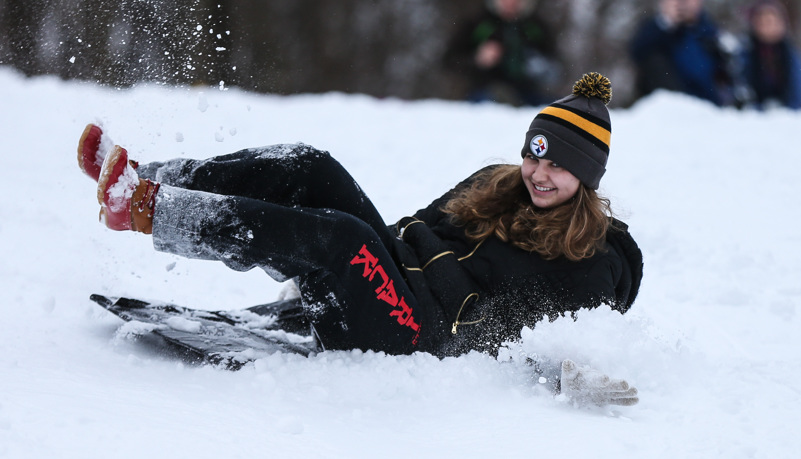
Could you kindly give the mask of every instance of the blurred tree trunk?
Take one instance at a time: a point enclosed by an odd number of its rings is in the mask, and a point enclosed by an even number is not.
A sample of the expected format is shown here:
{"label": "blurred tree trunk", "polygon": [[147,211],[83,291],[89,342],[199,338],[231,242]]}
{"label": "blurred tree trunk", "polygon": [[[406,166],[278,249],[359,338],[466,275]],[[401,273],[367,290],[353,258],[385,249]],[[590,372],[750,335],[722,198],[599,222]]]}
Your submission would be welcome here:
{"label": "blurred tree trunk", "polygon": [[69,13],[62,16],[62,44],[58,61],[51,64],[62,77],[107,82],[115,85],[119,79],[111,73],[112,65],[116,58],[109,50],[109,41],[112,21],[116,13],[112,6],[107,1],[99,0],[74,0],[68,9],[60,9]]}
{"label": "blurred tree trunk", "polygon": [[42,73],[40,64],[38,60],[38,37],[41,32],[41,27],[44,17],[45,0],[6,0],[3,11],[2,25],[8,46],[8,58],[10,62],[27,76]]}
{"label": "blurred tree trunk", "polygon": [[335,1],[297,0],[290,2],[266,2],[258,0],[239,1],[233,22],[240,26],[235,38],[234,52],[237,57],[238,79],[243,86],[262,91],[283,93],[331,91],[362,92],[381,97],[392,96],[407,98],[434,97],[448,92],[449,84],[443,82],[441,71],[441,58],[454,27],[482,5],[482,0],[464,1],[396,0],[339,0]]}

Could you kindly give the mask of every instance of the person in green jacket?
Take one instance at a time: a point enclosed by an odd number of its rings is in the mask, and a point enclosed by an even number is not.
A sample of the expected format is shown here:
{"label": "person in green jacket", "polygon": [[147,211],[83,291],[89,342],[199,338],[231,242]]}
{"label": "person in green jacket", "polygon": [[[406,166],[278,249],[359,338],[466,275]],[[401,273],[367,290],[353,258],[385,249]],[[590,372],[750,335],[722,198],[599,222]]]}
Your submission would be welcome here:
{"label": "person in green jacket", "polygon": [[465,79],[468,86],[465,99],[474,102],[484,102],[489,101],[520,106],[544,105],[552,100],[554,92],[561,82],[562,68],[557,55],[555,34],[548,25],[533,14],[536,4],[534,0],[487,0],[485,10],[476,18],[459,28],[449,44],[444,58],[445,66]]}

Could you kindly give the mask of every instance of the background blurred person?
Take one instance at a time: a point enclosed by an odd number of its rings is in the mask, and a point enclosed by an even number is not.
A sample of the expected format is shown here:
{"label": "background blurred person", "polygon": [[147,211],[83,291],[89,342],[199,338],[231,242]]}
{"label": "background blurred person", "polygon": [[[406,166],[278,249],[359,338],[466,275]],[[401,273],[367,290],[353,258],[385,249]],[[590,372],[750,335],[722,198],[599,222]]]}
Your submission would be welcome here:
{"label": "background blurred person", "polygon": [[759,108],[767,108],[773,106],[782,106],[794,109],[801,109],[801,62],[798,51],[792,44],[787,12],[783,4],[775,0],[761,0],[754,3],[749,11],[748,18],[749,32],[743,56],[744,60],[745,78],[752,90],[755,104]]}
{"label": "background blurred person", "polygon": [[658,13],[642,23],[630,43],[630,52],[638,71],[637,88],[638,96],[644,96],[659,88],[682,92],[710,101],[721,106],[735,104],[733,71],[730,67],[732,50],[724,48],[717,26],[703,8],[704,0],[658,0]]}
{"label": "background blurred person", "polygon": [[550,101],[561,74],[561,69],[555,57],[555,41],[552,32],[532,14],[536,5],[535,0],[487,0],[485,10],[481,16],[460,30],[454,38],[446,56],[447,66],[470,79],[467,99],[475,102],[492,101],[520,106],[545,104]]}

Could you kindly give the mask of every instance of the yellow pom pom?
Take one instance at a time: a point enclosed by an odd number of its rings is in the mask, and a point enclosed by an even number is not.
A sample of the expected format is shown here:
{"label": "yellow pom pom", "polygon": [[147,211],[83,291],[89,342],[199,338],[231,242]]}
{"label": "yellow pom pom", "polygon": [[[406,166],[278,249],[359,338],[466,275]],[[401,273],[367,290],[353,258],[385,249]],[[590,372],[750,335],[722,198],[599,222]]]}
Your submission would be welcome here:
{"label": "yellow pom pom", "polygon": [[606,77],[596,72],[591,72],[581,76],[583,77],[574,84],[572,93],[575,95],[581,95],[589,98],[594,97],[601,99],[606,104],[610,103],[612,96],[612,89],[610,80]]}

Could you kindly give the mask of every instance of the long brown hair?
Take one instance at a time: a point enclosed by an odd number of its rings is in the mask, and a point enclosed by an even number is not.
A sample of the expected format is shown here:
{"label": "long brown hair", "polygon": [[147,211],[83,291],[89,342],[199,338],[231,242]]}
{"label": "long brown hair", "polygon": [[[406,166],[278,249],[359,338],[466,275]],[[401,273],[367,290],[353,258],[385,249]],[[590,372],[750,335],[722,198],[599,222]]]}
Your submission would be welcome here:
{"label": "long brown hair", "polygon": [[471,186],[462,191],[444,205],[442,210],[451,215],[452,222],[465,228],[467,236],[474,241],[482,241],[493,235],[522,249],[538,253],[544,258],[550,260],[563,256],[572,261],[576,261],[593,256],[602,246],[611,216],[610,201],[582,184],[574,197],[563,204],[549,209],[542,209],[534,207],[524,183],[519,166],[503,165],[492,169],[477,177]]}

